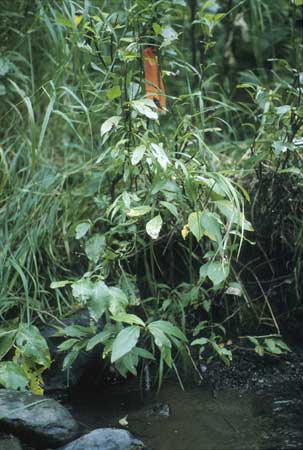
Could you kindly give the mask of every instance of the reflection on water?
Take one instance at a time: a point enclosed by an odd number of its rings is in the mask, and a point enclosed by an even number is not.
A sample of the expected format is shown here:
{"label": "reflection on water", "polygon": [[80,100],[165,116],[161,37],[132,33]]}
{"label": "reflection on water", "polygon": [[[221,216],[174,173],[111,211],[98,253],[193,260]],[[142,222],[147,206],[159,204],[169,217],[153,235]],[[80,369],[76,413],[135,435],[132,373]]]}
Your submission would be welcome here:
{"label": "reflection on water", "polygon": [[128,429],[143,440],[153,450],[259,450],[303,449],[303,405],[302,390],[297,386],[283,386],[283,390],[275,388],[272,392],[260,393],[239,392],[235,390],[220,391],[215,398],[211,391],[202,387],[194,387],[183,393],[178,385],[166,384],[162,389],[158,397],[142,401],[140,394],[128,385],[107,387],[101,394],[78,394],[72,405],[73,415],[90,429],[107,426],[121,427],[118,421],[127,415]]}

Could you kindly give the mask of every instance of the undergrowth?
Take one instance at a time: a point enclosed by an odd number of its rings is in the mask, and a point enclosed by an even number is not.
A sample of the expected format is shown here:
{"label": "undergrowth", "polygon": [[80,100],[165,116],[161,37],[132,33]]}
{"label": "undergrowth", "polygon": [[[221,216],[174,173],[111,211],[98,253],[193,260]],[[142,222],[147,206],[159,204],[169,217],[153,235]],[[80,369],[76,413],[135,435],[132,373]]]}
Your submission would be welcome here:
{"label": "undergrowth", "polygon": [[[290,287],[285,295],[287,313],[301,307],[302,289],[302,119],[302,37],[299,29],[301,6],[298,2],[278,1],[185,2],[181,0],[150,2],[144,0],[116,2],[115,8],[108,2],[37,2],[5,2],[2,9],[0,75],[1,113],[0,149],[1,191],[0,313],[4,323],[0,339],[0,383],[10,387],[25,387],[29,380],[33,389],[39,390],[31,378],[29,368],[40,376],[51,362],[47,347],[36,326],[51,320],[57,323],[80,308],[88,308],[92,322],[90,327],[59,327],[58,333],[67,337],[59,349],[67,353],[63,368],[70,367],[81,349],[89,351],[100,342],[104,345],[104,353],[123,377],[156,360],[159,386],[162,382],[165,364],[181,379],[179,365],[182,357],[198,371],[195,359],[218,355],[228,364],[232,361],[232,338],[245,335],[257,352],[278,354],[288,349],[281,339],[280,317],[287,316],[281,305],[272,302],[272,292],[279,285]],[[150,95],[144,73],[144,50],[154,48],[163,80],[166,107],[161,109]],[[8,381],[7,373],[18,372],[19,380]],[[103,330],[97,334],[97,323],[102,318],[105,324]],[[281,271],[280,254],[288,255]]]}

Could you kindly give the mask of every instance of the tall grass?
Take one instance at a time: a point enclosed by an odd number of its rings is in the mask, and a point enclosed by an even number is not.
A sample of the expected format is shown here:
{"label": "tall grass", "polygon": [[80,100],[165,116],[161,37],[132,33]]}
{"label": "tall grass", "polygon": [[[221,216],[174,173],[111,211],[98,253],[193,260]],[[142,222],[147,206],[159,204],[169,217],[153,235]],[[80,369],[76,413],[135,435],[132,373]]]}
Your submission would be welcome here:
{"label": "tall grass", "polygon": [[[216,316],[225,323],[229,316],[241,318],[244,309],[258,318],[258,310],[243,286],[244,298],[233,297],[234,307],[225,300],[225,313],[209,312],[209,298],[215,303],[228,287],[228,281],[218,288],[208,281],[204,285],[199,278],[199,270],[207,261],[229,262],[237,282],[242,283],[236,269],[241,247],[246,237],[243,213],[260,218],[263,213],[254,206],[266,203],[262,184],[254,190],[253,208],[250,215],[249,195],[250,183],[256,183],[256,172],[260,165],[272,164],[271,142],[262,142],[262,104],[255,105],[255,93],[278,88],[272,72],[282,73],[272,58],[293,58],[289,43],[292,30],[284,27],[290,21],[291,7],[284,1],[254,1],[235,3],[229,12],[221,7],[222,17],[200,8],[195,17],[194,34],[198,43],[195,51],[201,63],[193,67],[190,40],[193,30],[191,11],[179,1],[174,7],[171,2],[161,1],[154,5],[142,0],[137,2],[116,2],[116,11],[112,11],[110,2],[74,2],[66,0],[52,3],[37,1],[34,8],[31,2],[5,2],[0,14],[3,22],[0,32],[5,53],[0,60],[2,94],[0,144],[1,195],[0,204],[1,240],[0,265],[0,313],[3,319],[19,315],[22,321],[43,320],[48,314],[63,315],[73,310],[76,302],[68,289],[50,290],[51,281],[63,279],[74,280],[87,272],[121,284],[125,273],[137,284],[144,299],[142,306],[145,311],[180,322],[186,332],[186,315],[193,319],[195,308],[199,309],[199,318],[213,321]],[[144,98],[141,50],[152,43],[160,46],[159,59],[166,72],[165,81],[168,99],[168,113],[156,123],[131,110],[131,101]],[[183,240],[180,233],[192,212],[208,210],[221,222],[222,238],[217,248],[205,238],[198,243],[193,235]],[[75,239],[76,226],[83,222],[91,223],[90,233],[104,233],[108,247],[101,269],[85,259],[85,243]],[[129,219],[126,213],[128,208],[142,204],[150,206],[153,215],[160,212],[164,219],[163,234],[156,243],[146,237],[145,221]],[[138,145],[162,144],[170,163],[164,169],[149,148],[139,165],[131,164],[131,158]],[[114,133],[100,138],[100,126],[113,115],[121,118]],[[294,271],[298,296],[302,250],[296,239],[292,251],[296,260]],[[172,25],[179,34],[178,41],[164,42],[156,25],[163,27]],[[302,226],[296,209],[287,212],[287,223],[292,222],[295,235],[302,236]],[[220,199],[229,202],[236,211],[237,220],[227,219],[218,207]],[[78,7],[84,7],[83,23],[78,28],[72,20]],[[114,85],[119,87],[121,94],[111,100],[109,92]],[[275,315],[267,304],[265,316],[275,323]],[[142,86],[132,99],[129,87]],[[176,299],[163,308],[163,300]],[[285,199],[291,194],[286,188]],[[209,253],[209,261],[202,257]]]}

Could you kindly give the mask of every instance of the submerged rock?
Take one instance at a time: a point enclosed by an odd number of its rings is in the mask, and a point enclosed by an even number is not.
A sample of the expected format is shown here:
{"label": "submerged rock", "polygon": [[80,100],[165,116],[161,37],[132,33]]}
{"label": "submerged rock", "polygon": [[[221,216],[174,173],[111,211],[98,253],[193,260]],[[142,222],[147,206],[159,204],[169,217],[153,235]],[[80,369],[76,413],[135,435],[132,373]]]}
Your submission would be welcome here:
{"label": "submerged rock", "polygon": [[0,449],[3,450],[22,450],[22,447],[18,439],[12,435],[3,434],[2,436],[0,433]]}
{"label": "submerged rock", "polygon": [[140,450],[147,449],[142,441],[133,436],[132,434],[127,431],[122,429],[106,428],[100,428],[102,429],[97,429],[85,435],[63,447],[60,448],[60,450]]}
{"label": "submerged rock", "polygon": [[130,414],[129,417],[132,420],[143,420],[155,418],[170,417],[171,415],[171,409],[168,403],[160,402],[155,402],[151,404],[150,404],[135,412]]}
{"label": "submerged rock", "polygon": [[77,437],[79,429],[77,423],[73,418],[67,409],[55,400],[35,395],[29,392],[21,392],[4,389],[0,389],[0,430],[12,432],[34,446],[36,445],[42,448],[52,446],[57,447],[71,441]]}

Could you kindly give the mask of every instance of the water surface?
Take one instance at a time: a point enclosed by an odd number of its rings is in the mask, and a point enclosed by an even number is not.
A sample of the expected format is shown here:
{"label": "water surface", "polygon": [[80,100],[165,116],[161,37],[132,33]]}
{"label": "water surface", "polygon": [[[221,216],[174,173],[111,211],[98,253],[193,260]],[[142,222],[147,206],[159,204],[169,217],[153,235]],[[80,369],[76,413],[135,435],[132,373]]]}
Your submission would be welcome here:
{"label": "water surface", "polygon": [[[184,393],[177,384],[169,383],[164,385],[158,397],[153,396],[143,399],[139,391],[131,384],[107,386],[101,394],[85,393],[77,395],[72,404],[72,413],[89,429],[112,426],[120,428],[119,421],[125,417],[128,424],[126,428],[142,439],[152,450],[258,450],[303,449],[303,403],[301,387],[293,385],[276,387],[264,393],[254,393],[246,391],[230,390],[219,391],[214,397],[212,390],[203,386],[187,389]],[[165,404],[170,407],[170,417],[158,415],[158,411],[165,414]],[[152,406],[159,403],[164,404],[164,408]]]}

